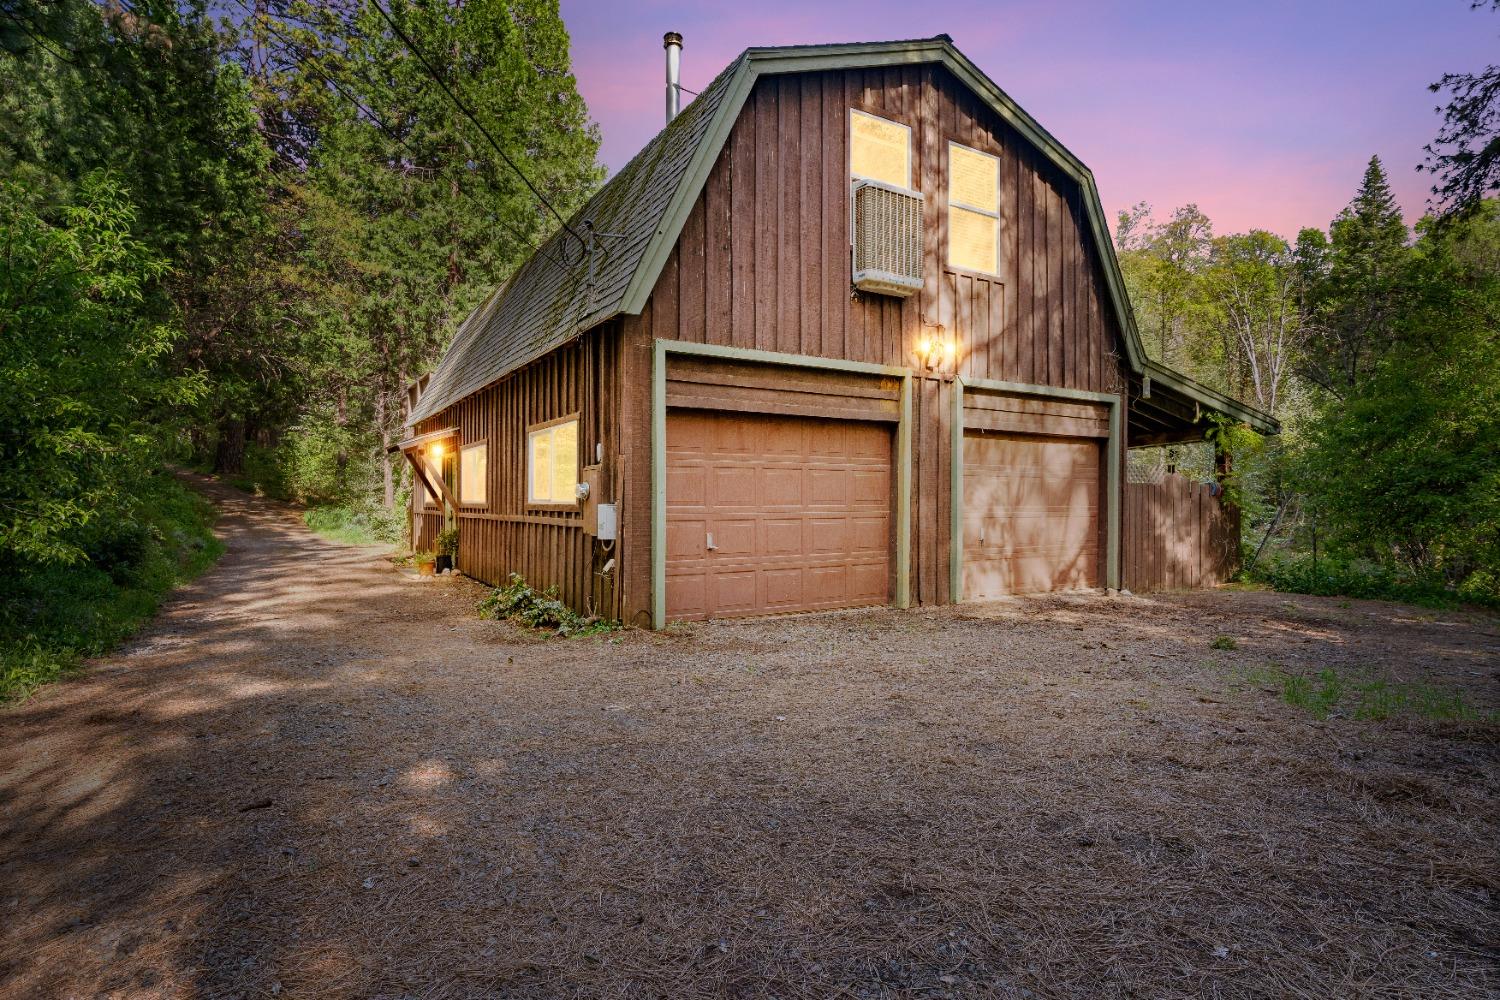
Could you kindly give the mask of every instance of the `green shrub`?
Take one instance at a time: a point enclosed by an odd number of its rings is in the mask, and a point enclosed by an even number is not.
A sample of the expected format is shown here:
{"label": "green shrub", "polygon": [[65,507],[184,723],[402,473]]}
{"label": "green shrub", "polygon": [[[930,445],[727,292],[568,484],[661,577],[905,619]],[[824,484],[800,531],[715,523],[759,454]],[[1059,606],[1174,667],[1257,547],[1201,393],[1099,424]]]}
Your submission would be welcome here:
{"label": "green shrub", "polygon": [[459,533],[457,528],[450,528],[438,533],[435,542],[435,553],[440,556],[453,556],[457,554],[459,543]]}
{"label": "green shrub", "polygon": [[1500,590],[1489,575],[1477,574],[1469,578],[1462,588],[1453,588],[1440,578],[1421,578],[1363,560],[1320,559],[1315,563],[1309,556],[1284,556],[1258,564],[1249,578],[1283,592],[1367,599],[1391,600],[1437,608],[1449,608],[1465,602],[1500,608]]}
{"label": "green shrub", "polygon": [[1215,637],[1210,643],[1210,648],[1217,650],[1227,651],[1231,651],[1238,648],[1238,643],[1233,637],[1225,635],[1221,635]]}
{"label": "green shrub", "polygon": [[479,611],[482,616],[498,620],[509,620],[530,628],[548,630],[565,637],[597,634],[618,629],[618,623],[582,616],[558,599],[556,586],[539,591],[529,586],[519,574],[511,574],[506,585],[495,589],[480,602]]}
{"label": "green shrub", "polygon": [[304,523],[317,534],[332,541],[353,545],[397,544],[402,540],[404,521],[401,510],[391,511],[376,503],[350,503],[309,508],[303,515]]}
{"label": "green shrub", "polygon": [[0,701],[21,697],[91,656],[101,654],[128,636],[155,612],[164,594],[209,566],[222,551],[222,544],[212,535],[213,508],[173,478],[160,474],[148,479],[136,504],[138,520],[121,520],[87,534],[79,543],[90,558],[71,564],[14,562],[0,577]]}

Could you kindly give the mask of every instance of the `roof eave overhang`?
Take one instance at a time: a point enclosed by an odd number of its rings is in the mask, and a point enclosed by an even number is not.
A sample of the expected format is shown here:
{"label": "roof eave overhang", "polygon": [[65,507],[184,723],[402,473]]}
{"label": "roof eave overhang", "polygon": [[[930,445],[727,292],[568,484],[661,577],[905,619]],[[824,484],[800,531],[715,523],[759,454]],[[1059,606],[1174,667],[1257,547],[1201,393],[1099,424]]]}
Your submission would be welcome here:
{"label": "roof eave overhang", "polygon": [[1197,403],[1201,406],[1243,423],[1262,434],[1274,435],[1280,433],[1279,422],[1259,409],[1249,406],[1189,378],[1153,360],[1147,359],[1139,373]]}

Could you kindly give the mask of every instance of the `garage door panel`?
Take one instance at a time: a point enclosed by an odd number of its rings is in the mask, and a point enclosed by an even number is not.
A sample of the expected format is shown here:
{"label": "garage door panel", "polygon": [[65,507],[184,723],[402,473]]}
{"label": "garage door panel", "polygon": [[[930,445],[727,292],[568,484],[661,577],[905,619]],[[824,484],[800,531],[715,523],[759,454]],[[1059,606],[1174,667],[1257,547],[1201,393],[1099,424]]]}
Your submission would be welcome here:
{"label": "garage door panel", "polygon": [[755,469],[735,466],[714,465],[708,476],[711,486],[706,502],[712,507],[720,507],[752,504],[756,486]]}
{"label": "garage door panel", "polygon": [[706,535],[709,523],[704,518],[684,518],[670,520],[667,527],[667,560],[678,560],[701,559],[706,553]]}
{"label": "garage door panel", "polygon": [[[889,426],[828,419],[673,409],[668,417],[667,588],[668,617],[674,620],[759,614],[886,603],[890,590],[892,433]],[[704,447],[674,448],[680,421]],[[711,531],[717,548],[709,550],[705,542]]]}
{"label": "garage door panel", "polygon": [[851,547],[850,542],[847,517],[814,517],[805,520],[804,549],[810,554],[816,555],[848,551]]}
{"label": "garage door panel", "polygon": [[846,506],[850,500],[849,489],[849,470],[834,468],[814,468],[805,470],[808,502],[814,505],[827,505]]}
{"label": "garage door panel", "polygon": [[972,599],[1097,586],[1099,557],[1100,447],[1094,439],[1002,436],[970,433],[964,440],[963,582],[965,596]]}
{"label": "garage door panel", "polygon": [[880,603],[885,600],[889,583],[889,570],[885,560],[850,564],[848,568],[849,591],[848,596],[850,604]]}
{"label": "garage door panel", "polygon": [[835,566],[809,567],[804,572],[805,585],[804,598],[808,604],[818,606],[836,606],[845,603],[848,597],[848,568],[842,564]]}
{"label": "garage door panel", "polygon": [[888,549],[890,525],[888,517],[861,515],[850,519],[850,550],[857,553],[883,553]]}
{"label": "garage door panel", "polygon": [[707,586],[708,582],[706,573],[680,573],[668,577],[666,587],[666,595],[669,607],[675,608],[678,615],[685,618],[694,617],[701,617],[707,613],[709,607]]}
{"label": "garage door panel", "polygon": [[757,521],[752,518],[729,519],[715,518],[709,522],[708,529],[713,533],[715,546],[714,556],[727,558],[752,555],[757,551]]}
{"label": "garage door panel", "polygon": [[724,613],[745,613],[753,610],[757,605],[757,574],[749,569],[737,572],[725,572],[713,571],[705,576],[707,585],[704,589],[710,599],[709,610]]}
{"label": "garage door panel", "polygon": [[886,470],[855,469],[851,473],[850,485],[852,502],[859,505],[875,505],[883,508],[888,506],[891,494],[890,476]]}
{"label": "garage door panel", "polygon": [[796,555],[803,550],[803,523],[801,517],[792,518],[765,519],[760,521],[762,540],[759,554],[768,556],[779,555]]}
{"label": "garage door panel", "polygon": [[800,567],[777,570],[767,570],[762,573],[765,606],[770,609],[786,609],[803,605],[803,571]]}
{"label": "garage door panel", "polygon": [[759,493],[751,492],[742,493],[740,502],[761,506],[800,507],[803,503],[803,473],[799,466],[761,468],[759,475]]}
{"label": "garage door panel", "polygon": [[671,466],[668,472],[668,493],[677,499],[678,504],[684,506],[701,506],[707,501],[707,467],[691,465]]}

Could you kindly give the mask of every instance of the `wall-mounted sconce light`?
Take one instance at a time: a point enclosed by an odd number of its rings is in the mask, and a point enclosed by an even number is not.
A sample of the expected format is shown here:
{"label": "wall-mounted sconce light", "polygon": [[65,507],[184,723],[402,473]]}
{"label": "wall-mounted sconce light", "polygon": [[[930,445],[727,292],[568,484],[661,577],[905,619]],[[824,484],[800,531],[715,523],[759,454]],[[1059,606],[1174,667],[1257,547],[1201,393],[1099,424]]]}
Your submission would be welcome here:
{"label": "wall-mounted sconce light", "polygon": [[936,333],[932,335],[924,334],[917,344],[917,354],[923,366],[929,370],[934,370],[942,366],[952,368],[956,360],[957,352],[957,337],[947,335],[943,327],[939,325],[934,328]]}

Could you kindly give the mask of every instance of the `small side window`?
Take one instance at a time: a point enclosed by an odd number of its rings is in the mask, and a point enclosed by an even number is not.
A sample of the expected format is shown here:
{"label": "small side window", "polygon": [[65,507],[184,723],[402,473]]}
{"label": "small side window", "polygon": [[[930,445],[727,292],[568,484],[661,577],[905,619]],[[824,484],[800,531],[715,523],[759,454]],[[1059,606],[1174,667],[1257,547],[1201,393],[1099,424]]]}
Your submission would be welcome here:
{"label": "small side window", "polygon": [[484,441],[464,446],[461,451],[459,476],[460,492],[460,501],[462,505],[484,505],[487,501],[487,467],[488,441]]}
{"label": "small side window", "polygon": [[576,489],[578,481],[578,418],[572,417],[536,427],[528,431],[527,444],[527,464],[528,502],[534,504],[576,505]]}

